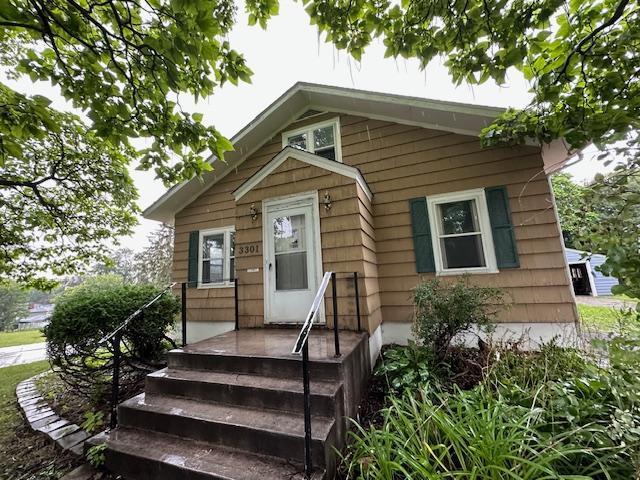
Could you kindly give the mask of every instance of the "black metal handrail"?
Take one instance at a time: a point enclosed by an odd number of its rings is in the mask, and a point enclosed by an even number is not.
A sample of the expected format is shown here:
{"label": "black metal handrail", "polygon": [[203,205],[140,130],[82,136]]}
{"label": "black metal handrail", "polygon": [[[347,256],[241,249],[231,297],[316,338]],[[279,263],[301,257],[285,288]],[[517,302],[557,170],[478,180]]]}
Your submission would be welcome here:
{"label": "black metal handrail", "polygon": [[[311,478],[312,471],[311,446],[311,416],[310,393],[309,364],[308,339],[315,319],[321,307],[329,280],[331,280],[332,288],[333,324],[335,356],[340,356],[340,346],[338,316],[337,285],[336,272],[325,272],[322,281],[295,343],[292,354],[302,354],[303,393],[304,399],[304,426],[305,432],[304,455],[304,474],[307,479]],[[358,280],[358,272],[353,272],[357,321],[358,331],[361,331],[361,323]]]}
{"label": "black metal handrail", "polygon": [[133,320],[143,315],[145,310],[161,298],[165,293],[173,288],[177,283],[173,283],[166,287],[154,297],[127,317],[122,323],[111,332],[98,341],[98,345],[111,341],[113,352],[113,367],[112,382],[111,403],[110,408],[111,412],[110,423],[110,428],[113,429],[117,426],[117,409],[119,393],[119,383],[121,352],[121,343],[124,330]]}

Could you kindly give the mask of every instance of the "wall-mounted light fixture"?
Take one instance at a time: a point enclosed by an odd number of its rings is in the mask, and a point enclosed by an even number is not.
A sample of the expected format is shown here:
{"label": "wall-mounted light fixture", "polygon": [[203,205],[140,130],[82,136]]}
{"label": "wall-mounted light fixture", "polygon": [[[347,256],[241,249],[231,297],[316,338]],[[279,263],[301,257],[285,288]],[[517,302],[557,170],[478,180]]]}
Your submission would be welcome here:
{"label": "wall-mounted light fixture", "polygon": [[255,203],[252,203],[250,207],[250,214],[252,221],[256,221],[259,213],[255,205]]}
{"label": "wall-mounted light fixture", "polygon": [[331,209],[332,205],[331,199],[330,195],[328,191],[325,191],[324,198],[322,203],[324,206],[326,211],[328,211]]}

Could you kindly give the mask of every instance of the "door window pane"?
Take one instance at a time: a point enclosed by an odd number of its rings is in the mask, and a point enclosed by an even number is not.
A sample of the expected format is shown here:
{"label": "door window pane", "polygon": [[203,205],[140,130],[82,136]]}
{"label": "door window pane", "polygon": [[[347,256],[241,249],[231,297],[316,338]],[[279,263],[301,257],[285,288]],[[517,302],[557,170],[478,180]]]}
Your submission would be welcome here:
{"label": "door window pane", "polygon": [[286,143],[290,146],[304,150],[308,149],[307,148],[306,134],[300,134],[299,135],[295,135],[288,138]]}
{"label": "door window pane", "polygon": [[285,290],[308,289],[307,260],[307,252],[293,252],[291,253],[284,253],[276,255],[275,267],[276,285],[276,290],[280,291]]}
{"label": "door window pane", "polygon": [[305,214],[278,217],[273,220],[273,229],[275,252],[275,266],[276,290],[308,289],[308,284],[306,242],[306,235]]}
{"label": "door window pane", "polygon": [[275,250],[275,254],[296,250],[303,250],[306,248],[305,243],[305,214],[299,214],[301,215],[286,216],[275,218],[273,222],[273,227]]}
{"label": "door window pane", "polygon": [[224,233],[203,236],[202,267],[202,284],[223,282],[224,248]]}

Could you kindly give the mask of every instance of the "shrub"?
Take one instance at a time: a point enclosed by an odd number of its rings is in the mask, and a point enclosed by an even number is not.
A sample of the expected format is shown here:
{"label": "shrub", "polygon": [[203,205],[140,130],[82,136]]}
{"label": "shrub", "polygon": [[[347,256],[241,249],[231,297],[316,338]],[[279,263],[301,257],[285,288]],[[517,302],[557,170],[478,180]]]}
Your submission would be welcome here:
{"label": "shrub", "polygon": [[417,345],[410,341],[408,346],[394,346],[382,352],[381,357],[381,361],[374,374],[385,379],[389,387],[399,393],[406,389],[414,389],[421,385],[435,381],[431,371],[431,356],[429,351],[425,348]]}
{"label": "shrub", "polygon": [[457,336],[470,330],[475,327],[482,330],[489,329],[494,316],[503,304],[503,294],[501,290],[496,288],[474,286],[469,283],[469,279],[466,275],[464,278],[450,285],[445,285],[436,279],[421,283],[414,291],[414,315],[413,332],[418,342],[431,350],[437,360],[443,360],[453,339]]}
{"label": "shrub", "polygon": [[[151,285],[127,285],[120,279],[111,275],[88,280],[79,286],[66,290],[58,299],[49,325],[45,329],[48,345],[48,352],[52,365],[61,372],[62,378],[84,394],[100,397],[106,392],[106,384],[110,379],[112,368],[111,361],[113,353],[111,343],[97,344],[101,339],[111,332],[131,314],[159,293],[160,289]],[[130,323],[123,331],[122,349],[123,353],[122,384],[126,389],[128,380],[137,381],[135,372],[157,367],[163,362],[163,357],[168,345],[167,329],[173,325],[175,317],[179,310],[179,301],[172,295],[167,293]]]}

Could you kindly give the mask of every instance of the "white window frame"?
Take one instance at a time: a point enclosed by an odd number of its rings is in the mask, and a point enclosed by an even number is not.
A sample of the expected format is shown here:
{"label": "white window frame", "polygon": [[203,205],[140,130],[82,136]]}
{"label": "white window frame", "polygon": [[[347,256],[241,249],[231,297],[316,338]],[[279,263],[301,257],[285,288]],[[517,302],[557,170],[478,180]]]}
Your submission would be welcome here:
{"label": "white window frame", "polygon": [[[469,190],[430,196],[426,196],[436,271],[436,275],[458,275],[466,273],[497,273],[498,271],[487,204],[484,189]],[[441,220],[438,205],[452,202],[474,200],[477,211],[485,263],[485,267],[451,268],[444,268],[443,254],[440,240]]]}
{"label": "white window frame", "polygon": [[[228,226],[219,228],[200,230],[199,234],[198,251],[198,288],[223,288],[233,286],[233,282],[229,281],[230,273],[230,238],[232,233],[235,233],[235,226]],[[223,280],[228,279],[222,282],[204,283],[202,282],[203,272],[202,266],[203,260],[203,240],[205,236],[215,235],[218,234],[224,234],[223,272]],[[236,258],[234,254],[234,259]]]}
{"label": "white window frame", "polygon": [[306,139],[307,151],[311,153],[315,153],[314,144],[312,137],[313,131],[317,129],[333,126],[334,130],[334,137],[335,161],[342,163],[341,140],[339,117],[334,117],[332,119],[317,123],[307,125],[297,129],[287,131],[282,133],[282,148],[288,147],[288,138],[297,135],[304,134]]}

